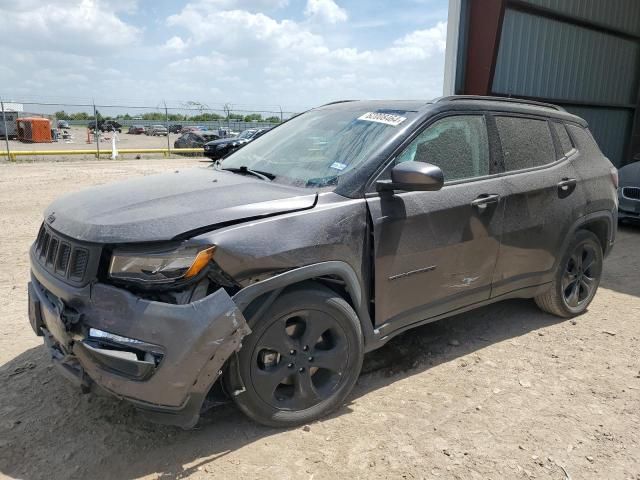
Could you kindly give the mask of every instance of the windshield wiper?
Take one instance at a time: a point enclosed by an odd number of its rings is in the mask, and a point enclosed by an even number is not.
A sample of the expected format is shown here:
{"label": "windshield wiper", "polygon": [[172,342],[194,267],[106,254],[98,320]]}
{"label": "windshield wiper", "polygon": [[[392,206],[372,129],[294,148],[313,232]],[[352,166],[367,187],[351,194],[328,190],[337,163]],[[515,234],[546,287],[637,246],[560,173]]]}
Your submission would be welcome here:
{"label": "windshield wiper", "polygon": [[250,169],[244,165],[239,167],[231,167],[221,168],[221,170],[245,175],[248,174],[255,176],[263,180],[268,181],[272,180],[277,176],[269,172],[259,171]]}

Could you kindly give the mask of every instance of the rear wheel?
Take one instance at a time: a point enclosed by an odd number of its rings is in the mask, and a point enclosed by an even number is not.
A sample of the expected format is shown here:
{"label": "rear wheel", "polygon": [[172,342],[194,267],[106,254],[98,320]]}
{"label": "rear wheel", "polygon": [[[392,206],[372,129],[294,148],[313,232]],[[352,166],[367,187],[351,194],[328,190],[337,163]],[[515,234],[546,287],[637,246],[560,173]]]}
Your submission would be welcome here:
{"label": "rear wheel", "polygon": [[[363,358],[363,343],[361,327],[355,312],[345,300],[329,289],[321,285],[294,287],[279,296],[253,327],[253,333],[243,341],[243,347],[229,362],[226,378],[228,391],[232,393],[235,387],[234,401],[243,412],[256,421],[269,426],[286,427],[307,423],[323,416],[340,406],[353,387],[359,375]],[[238,386],[244,387],[238,394]]]}
{"label": "rear wheel", "polygon": [[592,301],[600,282],[603,264],[603,250],[597,236],[590,231],[579,230],[559,263],[551,288],[543,294],[535,298],[536,303],[542,310],[558,316],[568,318],[583,313]]}

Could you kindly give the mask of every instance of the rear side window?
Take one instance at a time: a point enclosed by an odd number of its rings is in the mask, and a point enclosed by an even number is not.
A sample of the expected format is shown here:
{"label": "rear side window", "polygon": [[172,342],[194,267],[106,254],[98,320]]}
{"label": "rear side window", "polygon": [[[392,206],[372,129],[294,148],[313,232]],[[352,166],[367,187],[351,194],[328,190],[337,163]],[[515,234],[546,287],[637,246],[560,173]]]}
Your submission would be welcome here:
{"label": "rear side window", "polygon": [[444,174],[445,181],[450,181],[475,178],[489,174],[489,150],[487,133],[484,115],[461,115],[446,117],[437,121],[424,130],[396,159],[396,163],[408,161],[417,161],[430,163],[441,168]]}
{"label": "rear side window", "polygon": [[565,156],[569,154],[574,148],[574,147],[564,124],[556,122],[553,122],[552,124],[555,131],[559,140],[562,152],[561,156]]}
{"label": "rear side window", "polygon": [[496,121],[501,143],[505,167],[507,171],[520,170],[540,166],[554,162],[557,158],[550,130],[547,121],[529,118],[497,116]]}

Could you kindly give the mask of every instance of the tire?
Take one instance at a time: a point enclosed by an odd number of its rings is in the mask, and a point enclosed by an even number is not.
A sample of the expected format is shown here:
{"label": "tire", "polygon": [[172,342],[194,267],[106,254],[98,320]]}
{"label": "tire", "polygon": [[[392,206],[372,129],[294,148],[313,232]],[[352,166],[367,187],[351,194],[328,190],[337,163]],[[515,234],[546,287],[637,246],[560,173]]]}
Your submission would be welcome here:
{"label": "tire", "polygon": [[558,265],[553,281],[549,290],[534,299],[539,308],[544,311],[563,318],[570,318],[581,314],[586,310],[596,294],[601,279],[603,264],[603,249],[598,237],[592,232],[585,230],[578,230]]}
{"label": "tire", "polygon": [[240,410],[256,422],[273,427],[290,427],[311,422],[330,413],[342,404],[357,380],[362,366],[364,351],[362,329],[356,313],[344,299],[331,290],[319,284],[309,283],[285,290],[259,318],[251,322],[252,333],[244,339],[242,349],[229,360],[224,377],[225,387]]}

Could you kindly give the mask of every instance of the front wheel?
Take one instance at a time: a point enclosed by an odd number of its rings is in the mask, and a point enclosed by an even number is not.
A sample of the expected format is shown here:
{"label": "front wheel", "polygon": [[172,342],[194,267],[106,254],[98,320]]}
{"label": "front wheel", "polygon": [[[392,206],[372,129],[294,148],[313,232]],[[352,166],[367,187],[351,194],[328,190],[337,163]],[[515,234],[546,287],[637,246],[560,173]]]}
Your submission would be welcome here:
{"label": "front wheel", "polygon": [[333,291],[319,284],[294,287],[284,292],[252,326],[254,332],[243,341],[242,349],[230,361],[226,371],[225,381],[227,389],[240,409],[252,419],[264,425],[279,427],[288,427],[307,423],[324,416],[341,405],[352,389],[360,373],[364,354],[362,330],[357,316],[349,304]]}
{"label": "front wheel", "polygon": [[579,230],[570,244],[559,264],[550,289],[545,293],[535,297],[536,304],[543,310],[549,313],[566,318],[572,317],[583,313],[594,298],[596,292],[600,282],[603,266],[603,252],[602,247],[597,236],[588,230]]}

